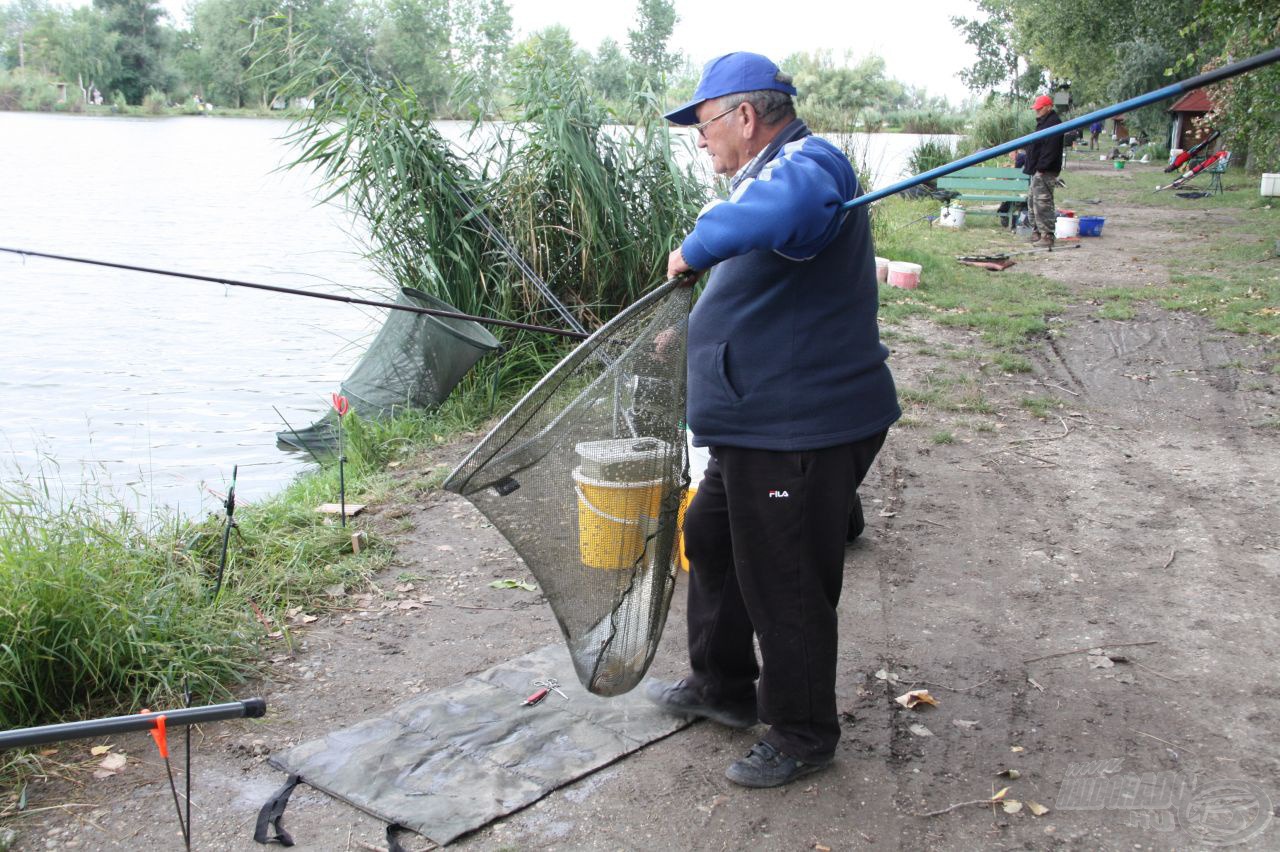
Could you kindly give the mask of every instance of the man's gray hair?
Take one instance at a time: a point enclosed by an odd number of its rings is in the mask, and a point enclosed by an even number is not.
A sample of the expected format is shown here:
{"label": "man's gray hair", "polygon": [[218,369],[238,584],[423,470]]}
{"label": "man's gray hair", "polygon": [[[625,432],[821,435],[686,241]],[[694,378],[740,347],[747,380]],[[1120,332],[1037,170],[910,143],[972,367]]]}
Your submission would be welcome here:
{"label": "man's gray hair", "polygon": [[[750,103],[762,122],[770,126],[784,121],[789,122],[795,118],[795,108],[791,95],[781,91],[769,89],[727,95],[719,100],[719,110],[731,109],[743,103]],[[790,82],[790,76],[779,72],[778,79],[782,82]]]}

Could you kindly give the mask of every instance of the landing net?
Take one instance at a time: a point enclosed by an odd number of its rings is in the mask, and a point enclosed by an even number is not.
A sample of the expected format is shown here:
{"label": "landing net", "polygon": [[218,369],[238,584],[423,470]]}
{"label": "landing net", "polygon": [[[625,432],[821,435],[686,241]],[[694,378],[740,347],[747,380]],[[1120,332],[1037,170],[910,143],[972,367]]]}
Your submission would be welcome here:
{"label": "landing net", "polygon": [[538,581],[565,636],[578,677],[589,691],[604,696],[623,694],[638,684],[651,662],[664,626],[675,581],[675,549],[678,511],[688,482],[684,427],[686,326],[692,289],[668,284],[653,291],[601,328],[546,375],[453,471],[443,488],[468,498],[513,545]]}

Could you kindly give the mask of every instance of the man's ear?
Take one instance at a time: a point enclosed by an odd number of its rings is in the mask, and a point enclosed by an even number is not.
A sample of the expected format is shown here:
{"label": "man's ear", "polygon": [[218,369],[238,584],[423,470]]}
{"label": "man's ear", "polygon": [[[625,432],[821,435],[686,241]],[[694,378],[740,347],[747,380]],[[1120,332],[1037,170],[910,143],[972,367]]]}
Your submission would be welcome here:
{"label": "man's ear", "polygon": [[738,108],[746,107],[743,120],[743,132],[744,138],[751,139],[755,136],[761,127],[759,116],[754,107],[749,101],[745,101]]}

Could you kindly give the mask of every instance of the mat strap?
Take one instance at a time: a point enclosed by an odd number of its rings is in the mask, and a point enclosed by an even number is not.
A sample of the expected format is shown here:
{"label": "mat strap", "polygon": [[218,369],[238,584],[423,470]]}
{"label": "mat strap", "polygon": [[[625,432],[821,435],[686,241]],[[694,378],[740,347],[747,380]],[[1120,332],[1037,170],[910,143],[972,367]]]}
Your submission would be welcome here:
{"label": "mat strap", "polygon": [[[282,819],[292,793],[301,780],[299,775],[289,775],[285,785],[275,792],[258,813],[253,840],[261,844],[277,843],[285,847],[295,846],[294,840],[282,825]],[[269,828],[274,828],[274,835],[269,834]]]}

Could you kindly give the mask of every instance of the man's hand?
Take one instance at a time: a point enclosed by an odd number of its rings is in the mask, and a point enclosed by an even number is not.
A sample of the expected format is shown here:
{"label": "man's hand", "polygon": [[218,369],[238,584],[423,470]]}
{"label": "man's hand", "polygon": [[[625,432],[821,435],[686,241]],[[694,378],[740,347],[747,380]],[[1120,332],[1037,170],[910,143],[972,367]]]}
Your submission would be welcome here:
{"label": "man's hand", "polygon": [[701,271],[692,269],[685,260],[679,248],[669,253],[667,274],[669,279],[683,276],[678,283],[685,286],[691,286],[700,275]]}

